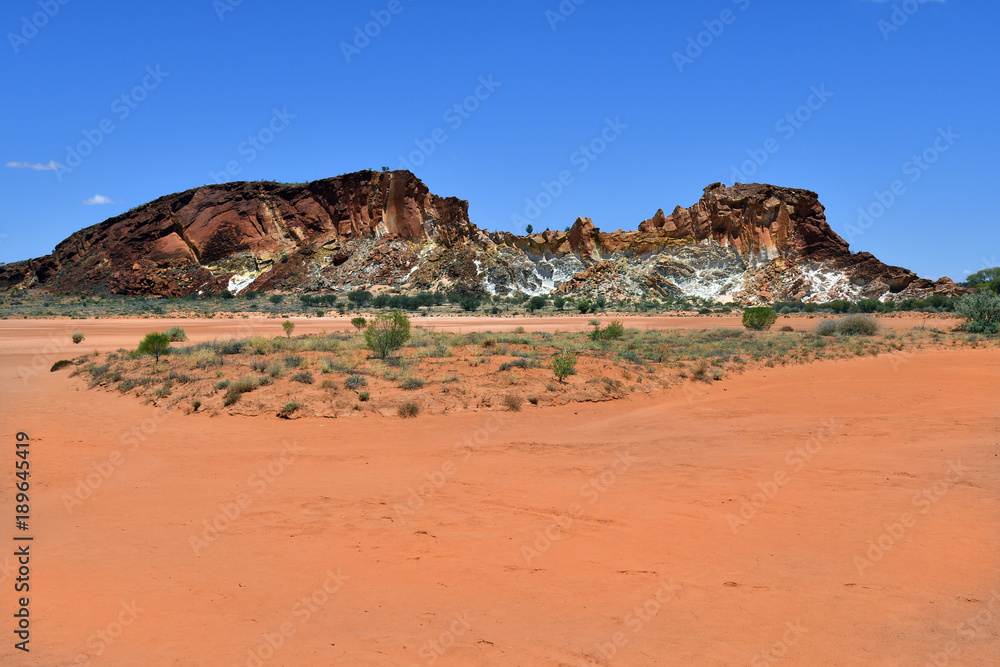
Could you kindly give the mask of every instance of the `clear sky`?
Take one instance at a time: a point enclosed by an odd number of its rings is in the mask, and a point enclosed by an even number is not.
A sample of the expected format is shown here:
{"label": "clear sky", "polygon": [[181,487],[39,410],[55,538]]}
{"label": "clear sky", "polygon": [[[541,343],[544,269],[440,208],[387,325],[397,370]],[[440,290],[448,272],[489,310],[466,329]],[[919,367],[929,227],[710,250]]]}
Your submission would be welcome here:
{"label": "clear sky", "polygon": [[928,277],[963,275],[1000,262],[1000,230],[992,196],[999,178],[1000,126],[997,122],[1000,6],[995,0],[771,0],[700,0],[689,2],[578,0],[509,0],[505,2],[185,0],[166,2],[5,0],[0,18],[0,114],[0,262],[45,255],[68,234],[163,195],[223,180],[309,181],[367,168],[411,168],[435,193],[469,200],[472,222],[489,230],[562,229],[584,215],[603,230],[632,229],[659,209],[693,205],[712,182],[766,182],[818,191],[831,224],[853,247]]}

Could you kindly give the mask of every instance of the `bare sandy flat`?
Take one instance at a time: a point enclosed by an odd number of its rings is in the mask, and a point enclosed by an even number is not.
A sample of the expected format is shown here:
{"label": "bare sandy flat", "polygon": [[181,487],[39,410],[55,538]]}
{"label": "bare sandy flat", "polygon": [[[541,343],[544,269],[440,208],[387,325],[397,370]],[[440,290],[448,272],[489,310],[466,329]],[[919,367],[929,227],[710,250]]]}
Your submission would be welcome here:
{"label": "bare sandy flat", "polygon": [[[1000,360],[995,349],[934,350],[754,371],[722,381],[604,403],[401,418],[301,419],[165,414],[128,396],[88,390],[80,380],[47,371],[54,361],[86,351],[133,347],[140,336],[171,321],[0,321],[0,408],[8,465],[0,492],[5,517],[0,572],[6,621],[0,663],[14,665],[861,665],[989,665],[1000,661]],[[31,435],[31,511],[31,544],[31,653],[14,650],[14,433]],[[447,328],[587,328],[586,319],[484,321],[434,318],[413,324]],[[192,343],[258,326],[278,334],[276,320],[185,320]],[[736,318],[637,318],[627,326],[739,326]],[[298,320],[297,335],[348,324],[311,318]],[[82,346],[68,344],[67,330],[86,333]],[[791,325],[814,328],[816,320],[790,319]]]}

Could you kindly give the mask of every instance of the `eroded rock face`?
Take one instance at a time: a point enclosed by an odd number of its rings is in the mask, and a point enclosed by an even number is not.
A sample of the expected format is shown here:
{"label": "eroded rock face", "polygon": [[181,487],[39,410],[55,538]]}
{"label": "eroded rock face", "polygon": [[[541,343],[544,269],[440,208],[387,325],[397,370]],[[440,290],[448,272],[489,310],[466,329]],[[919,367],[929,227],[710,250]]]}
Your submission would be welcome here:
{"label": "eroded rock face", "polygon": [[711,185],[691,208],[676,207],[668,216],[661,209],[635,231],[601,232],[589,218],[579,218],[567,232],[548,231],[523,237],[504,232],[486,234],[469,221],[467,201],[436,196],[412,173],[364,171],[305,184],[233,183],[199,188],[164,197],[68,237],[50,256],[0,267],[0,287],[39,287],[57,293],[109,293],[178,296],[200,291],[282,290],[287,291],[339,290],[380,285],[405,290],[460,290],[469,294],[554,293],[606,295],[611,298],[693,295],[752,304],[781,300],[826,301],[839,298],[904,298],[964,292],[947,278],[931,283],[902,268],[886,266],[868,253],[854,253],[827,223],[824,208],[814,192],[761,184]]}
{"label": "eroded rock face", "polygon": [[[225,290],[232,274],[261,274],[281,263],[287,270],[289,257],[296,257],[291,267],[308,265],[310,256],[344,265],[348,258],[340,247],[355,240],[396,239],[417,243],[431,241],[446,247],[475,237],[479,231],[469,222],[467,201],[433,195],[426,186],[408,171],[382,172],[365,171],[301,185],[243,182],[203,187],[158,199],[125,214],[74,234],[58,245],[52,256],[2,267],[0,283],[42,285],[55,292],[107,292],[125,294],[185,295],[199,290]],[[291,288],[295,281],[288,270],[279,272],[288,275]]]}

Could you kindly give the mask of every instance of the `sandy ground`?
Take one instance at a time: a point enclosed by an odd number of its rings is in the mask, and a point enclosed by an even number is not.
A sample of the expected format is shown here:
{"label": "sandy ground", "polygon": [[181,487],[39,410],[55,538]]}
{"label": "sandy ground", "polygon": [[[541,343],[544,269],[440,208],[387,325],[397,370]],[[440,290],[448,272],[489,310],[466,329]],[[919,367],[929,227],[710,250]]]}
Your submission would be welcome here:
{"label": "sandy ground", "polygon": [[[55,360],[90,350],[134,346],[137,336],[168,321],[0,321],[0,417],[8,470],[3,472],[0,577],[3,623],[0,665],[650,665],[994,665],[1000,661],[1000,360],[995,350],[930,351],[766,370],[652,397],[501,413],[339,420],[164,415],[128,397],[84,389],[47,369]],[[14,533],[31,536],[31,654],[15,651]],[[26,533],[13,530],[15,432],[31,435],[31,526]],[[238,321],[184,321],[192,341],[229,336]],[[309,319],[295,333],[334,328],[329,321]],[[65,329],[87,334],[82,346],[67,345]],[[477,322],[435,320],[435,326],[467,329]],[[544,320],[537,326],[570,329],[565,321]]]}

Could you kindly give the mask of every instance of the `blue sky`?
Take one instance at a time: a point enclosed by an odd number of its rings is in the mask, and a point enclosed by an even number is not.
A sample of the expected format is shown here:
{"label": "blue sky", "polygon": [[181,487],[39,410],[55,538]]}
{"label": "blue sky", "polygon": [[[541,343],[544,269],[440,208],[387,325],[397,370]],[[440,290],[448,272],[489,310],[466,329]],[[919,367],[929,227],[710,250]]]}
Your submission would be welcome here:
{"label": "blue sky", "polygon": [[0,262],[41,256],[71,233],[165,194],[224,180],[308,181],[366,168],[409,166],[435,193],[468,199],[473,223],[490,230],[561,229],[587,215],[603,230],[632,229],[659,209],[694,204],[710,182],[766,182],[818,191],[831,224],[853,247],[929,277],[964,274],[1000,262],[998,219],[992,203],[1000,144],[997,120],[1000,6],[988,0],[765,2],[758,0],[611,3],[604,0],[473,3],[377,0],[342,3],[313,0],[177,0],[167,3],[6,0],[0,20],[3,135],[0,150],[0,245]]}

